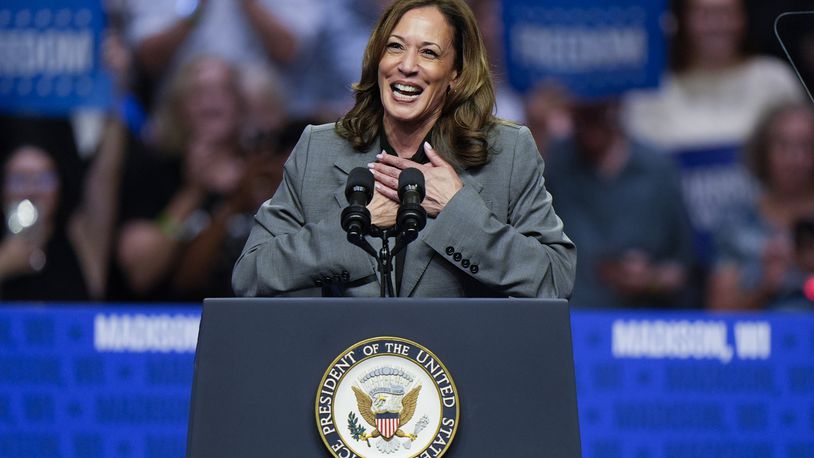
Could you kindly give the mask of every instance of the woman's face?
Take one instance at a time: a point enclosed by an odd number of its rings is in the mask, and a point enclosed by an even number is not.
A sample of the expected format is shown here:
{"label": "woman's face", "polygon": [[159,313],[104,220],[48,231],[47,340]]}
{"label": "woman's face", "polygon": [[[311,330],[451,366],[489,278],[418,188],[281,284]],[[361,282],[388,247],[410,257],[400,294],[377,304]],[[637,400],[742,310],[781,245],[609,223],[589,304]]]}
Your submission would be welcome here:
{"label": "woman's face", "polygon": [[199,62],[196,66],[196,70],[183,99],[183,115],[193,137],[202,138],[214,142],[222,142],[233,138],[237,129],[239,112],[239,101],[232,78],[232,74],[227,64],[216,59],[206,59]]}
{"label": "woman's face", "polygon": [[741,42],[745,33],[746,19],[741,0],[688,0],[688,7],[686,13],[686,20],[687,34],[692,57],[705,62],[719,62],[728,63],[739,55]]}
{"label": "woman's face", "polygon": [[379,63],[378,80],[381,99],[384,107],[385,123],[419,124],[424,123],[432,124],[439,117],[447,91],[457,78],[457,73],[454,69],[455,53],[453,42],[453,30],[437,7],[421,7],[409,11],[403,15],[389,37],[384,54]]}
{"label": "woman's face", "polygon": [[60,182],[55,164],[48,154],[36,147],[25,146],[13,152],[5,167],[3,189],[3,203],[6,208],[27,199],[36,207],[40,218],[49,219],[55,214],[58,202]]}
{"label": "woman's face", "polygon": [[768,147],[769,184],[772,188],[785,194],[797,194],[810,192],[814,187],[814,117],[809,112],[798,110],[784,114],[776,119],[771,128]]}

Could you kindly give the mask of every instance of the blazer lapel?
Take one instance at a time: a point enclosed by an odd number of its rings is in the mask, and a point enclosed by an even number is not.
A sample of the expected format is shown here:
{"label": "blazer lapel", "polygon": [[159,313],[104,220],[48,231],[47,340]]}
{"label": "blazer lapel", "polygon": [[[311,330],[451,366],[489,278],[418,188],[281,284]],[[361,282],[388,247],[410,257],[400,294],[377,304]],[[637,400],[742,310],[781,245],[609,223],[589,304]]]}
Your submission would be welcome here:
{"label": "blazer lapel", "polygon": [[[400,296],[412,296],[415,289],[432,259],[437,254],[424,240],[427,228],[425,227],[414,242],[407,246],[407,250],[404,264],[405,268],[402,277]],[[456,170],[465,186],[471,187],[480,194],[484,186],[479,182],[466,170]],[[427,227],[434,223],[433,218],[428,218]]]}

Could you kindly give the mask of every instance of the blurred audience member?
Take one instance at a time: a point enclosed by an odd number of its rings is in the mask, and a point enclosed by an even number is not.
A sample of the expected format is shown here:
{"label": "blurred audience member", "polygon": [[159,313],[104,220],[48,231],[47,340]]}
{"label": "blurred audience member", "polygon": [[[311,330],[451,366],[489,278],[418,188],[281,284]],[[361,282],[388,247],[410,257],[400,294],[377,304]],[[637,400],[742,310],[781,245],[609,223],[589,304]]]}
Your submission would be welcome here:
{"label": "blurred audience member", "polygon": [[781,296],[785,285],[793,273],[794,253],[791,233],[794,223],[801,218],[814,214],[814,107],[808,104],[798,105],[786,105],[770,112],[758,126],[747,151],[748,166],[762,186],[760,195],[755,201],[727,210],[725,220],[717,237],[717,256],[710,284],[708,304],[710,308],[729,309],[761,309]]}
{"label": "blurred audience member", "polygon": [[673,163],[666,157],[628,138],[620,126],[618,101],[575,102],[573,139],[551,146],[546,171],[546,185],[553,195],[555,207],[563,220],[567,231],[579,248],[576,282],[571,302],[574,306],[599,308],[654,307],[672,307],[685,305],[683,291],[687,288],[692,259],[691,236]]}
{"label": "blurred audience member", "polygon": [[542,82],[526,96],[525,113],[526,122],[536,142],[538,149],[543,157],[547,159],[547,149],[552,142],[564,139],[572,133],[571,106],[571,100],[566,88],[552,82]]}
{"label": "blurred audience member", "polygon": [[[249,224],[241,225],[242,214],[254,210],[273,193],[281,166],[276,160],[269,160],[278,119],[274,113],[266,113],[262,118],[273,125],[252,124],[253,132],[245,135],[240,128],[245,119],[246,105],[239,76],[234,67],[216,56],[199,56],[183,66],[171,83],[155,120],[156,150],[135,151],[130,156],[122,192],[122,220],[117,249],[117,262],[122,275],[118,299],[131,298],[150,300],[199,300],[206,296],[229,296],[231,268],[248,232]],[[254,97],[280,93],[279,89],[254,88]],[[260,100],[254,100],[257,110],[274,110]],[[223,248],[232,245],[237,247],[234,259],[230,250]]]}
{"label": "blurred audience member", "polygon": [[792,270],[786,281],[778,298],[769,303],[768,307],[775,310],[794,311],[814,311],[814,216],[798,220],[794,225],[793,232],[794,253],[793,258],[794,262]]}
{"label": "blurred audience member", "polygon": [[239,67],[239,84],[245,111],[242,116],[242,124],[240,128],[241,141],[246,151],[255,151],[268,148],[280,131],[288,121],[287,100],[283,84],[275,73],[271,72],[264,66],[257,64],[246,64]]}
{"label": "blurred audience member", "polygon": [[711,262],[713,248],[712,233],[717,230],[723,209],[737,202],[750,201],[756,190],[740,160],[741,149],[759,117],[768,109],[780,103],[803,100],[804,90],[788,64],[775,58],[752,54],[745,39],[747,23],[744,0],[673,0],[675,27],[671,42],[669,71],[658,91],[641,91],[633,93],[628,97],[625,117],[628,130],[632,136],[650,143],[670,153],[681,166],[682,188],[694,230],[696,251],[705,267]]}
{"label": "blurred audience member", "polygon": [[[64,118],[20,118],[4,120],[0,138],[4,154],[2,170],[2,213],[5,229],[0,248],[0,298],[4,300],[53,301],[102,300],[106,298],[114,226],[117,210],[115,192],[119,187],[126,129],[117,112],[103,114],[100,140],[92,142],[94,151],[88,165],[81,160],[78,142],[73,139],[80,130],[72,129]],[[114,33],[109,33],[103,43],[103,60],[113,76],[112,105],[117,105],[126,91],[131,56]]]}
{"label": "blurred audience member", "polygon": [[774,58],[749,54],[745,38],[747,21],[743,0],[673,0],[676,29],[671,43],[670,72],[657,93],[643,92],[630,97],[628,120],[632,135],[671,150],[703,144],[731,144],[745,141],[758,119],[766,109],[780,103],[802,100],[802,87],[787,64]]}
{"label": "blurred audience member", "polygon": [[92,163],[82,186],[77,166],[71,166],[71,156],[52,145],[38,144],[39,140],[23,143],[12,149],[3,166],[2,198],[6,233],[0,245],[0,299],[5,300],[40,300],[61,301],[100,300],[105,298],[108,268],[115,209],[115,189],[118,184],[119,153],[124,137],[124,128],[117,120],[109,120],[100,148]]}
{"label": "blurred audience member", "polygon": [[496,116],[525,125],[525,113],[522,96],[509,85],[506,65],[504,57],[504,34],[501,10],[501,2],[497,0],[468,0],[475,15],[485,44],[492,69],[495,86],[496,104]]}
{"label": "blurred audience member", "polygon": [[279,82],[270,73],[264,72],[262,67],[243,68],[240,77],[240,87],[246,110],[245,120],[241,130],[241,145],[245,155],[244,172],[235,191],[223,197],[222,202],[209,216],[208,226],[183,249],[174,280],[174,288],[190,299],[198,300],[207,297],[232,295],[230,279],[234,263],[241,253],[252,226],[254,213],[261,204],[272,196],[282,180],[284,164],[305,125],[295,121],[296,138],[289,140],[292,123],[287,120]]}
{"label": "blurred audience member", "polygon": [[[353,105],[353,92],[351,86],[358,81],[365,49],[373,26],[391,0],[322,0],[321,7],[324,11],[321,16],[321,23],[313,26],[320,31],[314,41],[319,44],[303,58],[307,59],[305,68],[297,72],[303,89],[297,93],[298,105],[314,107],[308,115],[316,116],[321,122],[334,122]],[[299,115],[303,115],[302,110],[296,110]]]}
{"label": "blurred audience member", "polygon": [[[126,3],[127,33],[141,67],[146,73],[159,80],[159,90],[163,92],[165,79],[176,72],[179,67],[197,55],[213,55],[237,64],[262,62],[284,74],[286,68],[294,67],[299,57],[308,53],[313,41],[322,12],[320,0],[130,0]],[[287,82],[292,89],[297,88],[298,79],[292,78]]]}

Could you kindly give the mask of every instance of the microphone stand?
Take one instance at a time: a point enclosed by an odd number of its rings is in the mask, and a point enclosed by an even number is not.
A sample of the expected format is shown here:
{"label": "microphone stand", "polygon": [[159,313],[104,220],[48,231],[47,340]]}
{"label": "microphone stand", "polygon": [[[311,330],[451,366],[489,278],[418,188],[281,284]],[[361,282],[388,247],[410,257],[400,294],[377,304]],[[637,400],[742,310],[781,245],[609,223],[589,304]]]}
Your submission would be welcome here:
{"label": "microphone stand", "polygon": [[378,267],[381,279],[381,297],[394,297],[394,291],[391,274],[393,270],[392,261],[392,255],[389,246],[389,239],[392,235],[391,233],[392,229],[381,229],[374,226],[371,230],[371,235],[380,237],[382,241],[382,245],[377,257]]}
{"label": "microphone stand", "polygon": [[[374,249],[361,233],[355,232],[349,232],[347,238],[349,242],[361,248],[371,256],[377,260],[377,266],[380,277],[380,297],[395,297],[395,293],[391,276],[393,269],[393,258],[401,251],[415,238],[404,237],[400,228],[388,228],[382,229],[375,226],[370,226],[370,235],[382,239],[382,246],[378,253]],[[397,238],[396,244],[392,252],[389,247],[389,240],[392,236]]]}

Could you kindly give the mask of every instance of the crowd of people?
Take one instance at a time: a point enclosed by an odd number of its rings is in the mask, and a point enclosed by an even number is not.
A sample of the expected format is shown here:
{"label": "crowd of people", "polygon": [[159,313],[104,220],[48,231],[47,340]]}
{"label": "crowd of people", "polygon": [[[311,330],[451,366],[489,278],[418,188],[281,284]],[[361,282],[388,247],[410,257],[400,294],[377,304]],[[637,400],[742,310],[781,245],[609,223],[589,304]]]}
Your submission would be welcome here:
{"label": "crowd of people", "polygon": [[[334,122],[354,105],[352,85],[359,80],[370,30],[389,2],[379,0],[107,0],[111,28],[104,41],[105,60],[114,77],[115,107],[103,116],[97,139],[88,146],[80,112],[68,119],[2,117],[2,213],[8,229],[0,244],[0,301],[200,301],[203,297],[232,296],[231,272],[251,230],[255,213],[283,181],[283,165],[308,124]],[[770,26],[751,16],[760,13],[744,0],[673,0],[669,66],[660,87],[597,100],[579,99],[550,81],[528,94],[517,94],[506,84],[498,0],[471,0],[494,72],[498,116],[528,126],[546,163],[545,181],[565,231],[578,249],[577,275],[571,302],[574,307],[609,308],[813,309],[814,302],[814,107],[791,69],[754,30]],[[693,186],[703,173],[685,173],[689,164],[711,162],[717,186]]]}

